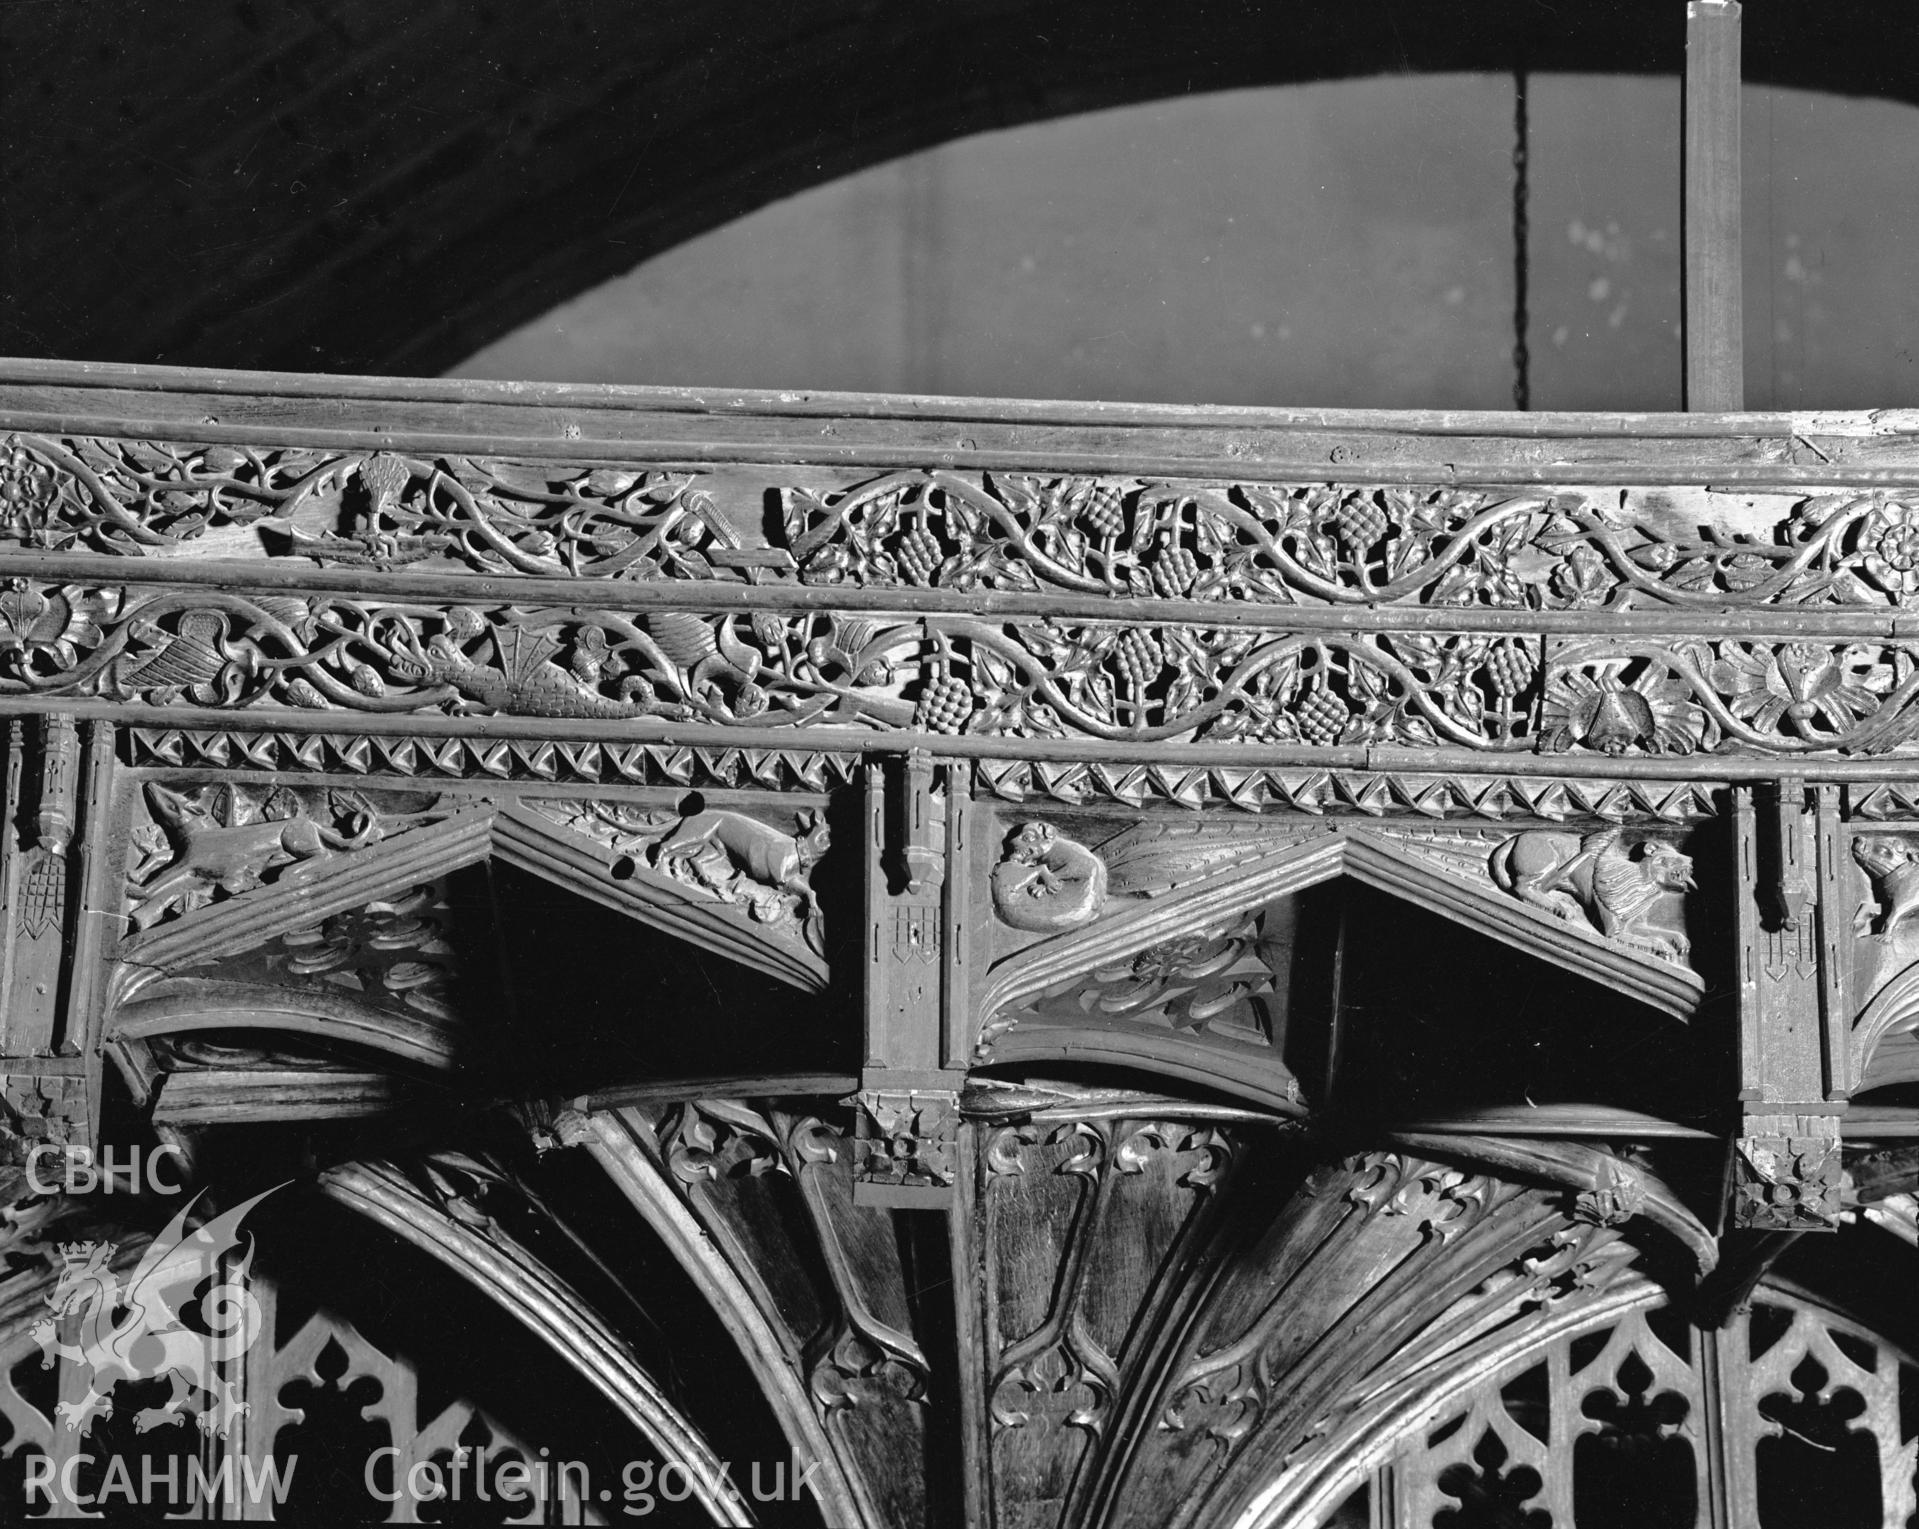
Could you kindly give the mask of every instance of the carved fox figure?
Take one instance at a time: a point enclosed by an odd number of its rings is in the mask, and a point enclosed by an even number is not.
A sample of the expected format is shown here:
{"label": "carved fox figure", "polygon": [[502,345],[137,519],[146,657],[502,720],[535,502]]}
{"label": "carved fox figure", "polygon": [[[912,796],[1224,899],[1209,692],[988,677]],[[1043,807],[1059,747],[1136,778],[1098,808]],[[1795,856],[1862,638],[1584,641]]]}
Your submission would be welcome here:
{"label": "carved fox figure", "polygon": [[159,920],[178,900],[196,887],[216,888],[231,895],[259,886],[272,871],[301,862],[324,860],[337,852],[359,849],[379,838],[382,830],[374,815],[340,793],[345,833],[308,815],[301,801],[289,792],[277,792],[267,800],[258,819],[247,821],[231,786],[215,792],[212,807],[156,782],[148,782],[146,792],[153,816],[179,847],[175,858],[147,879],[129,884],[135,900],[130,919],[137,930]]}

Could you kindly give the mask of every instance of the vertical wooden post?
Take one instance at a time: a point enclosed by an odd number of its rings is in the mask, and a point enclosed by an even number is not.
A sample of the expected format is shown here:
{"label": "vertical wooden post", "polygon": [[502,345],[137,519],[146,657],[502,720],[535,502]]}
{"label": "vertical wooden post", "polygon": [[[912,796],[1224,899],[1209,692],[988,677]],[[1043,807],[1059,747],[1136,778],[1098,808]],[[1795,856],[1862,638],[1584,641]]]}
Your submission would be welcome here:
{"label": "vertical wooden post", "polygon": [[1803,779],[1786,778],[1762,793],[1743,787],[1735,791],[1735,826],[1739,882],[1741,1131],[1733,1157],[1733,1224],[1744,1229],[1783,1232],[1838,1229],[1840,1118],[1847,1104],[1834,1096],[1827,1070],[1826,987],[1822,980],[1822,936],[1845,911],[1821,900],[1820,829],[1836,815],[1836,795],[1829,786],[1810,793]]}
{"label": "vertical wooden post", "polygon": [[946,898],[949,798],[953,793],[946,768],[914,749],[892,771],[877,761],[866,768],[866,899],[867,903],[866,1046],[856,1118],[854,1202],[861,1205],[945,1210],[951,1202],[955,1177],[958,1089],[965,1072],[943,1069],[943,933],[955,921]]}
{"label": "vertical wooden post", "polygon": [[1688,0],[1684,97],[1685,152],[1683,171],[1685,406],[1690,411],[1736,410],[1743,407],[1740,88],[1741,7],[1737,0]]}

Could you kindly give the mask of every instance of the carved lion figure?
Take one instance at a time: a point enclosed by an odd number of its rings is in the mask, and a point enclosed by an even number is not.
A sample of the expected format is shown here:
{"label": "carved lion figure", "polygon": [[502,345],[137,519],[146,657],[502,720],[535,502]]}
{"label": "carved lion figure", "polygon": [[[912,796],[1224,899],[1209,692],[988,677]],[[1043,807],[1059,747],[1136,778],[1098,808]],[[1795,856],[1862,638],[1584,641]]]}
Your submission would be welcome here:
{"label": "carved lion figure", "polygon": [[1661,898],[1693,888],[1691,858],[1663,840],[1649,840],[1636,855],[1621,843],[1620,829],[1613,827],[1583,836],[1551,830],[1524,831],[1496,847],[1488,860],[1493,882],[1528,904],[1567,919],[1583,914],[1600,933],[1680,960],[1689,952],[1689,942],[1681,930],[1650,917]]}

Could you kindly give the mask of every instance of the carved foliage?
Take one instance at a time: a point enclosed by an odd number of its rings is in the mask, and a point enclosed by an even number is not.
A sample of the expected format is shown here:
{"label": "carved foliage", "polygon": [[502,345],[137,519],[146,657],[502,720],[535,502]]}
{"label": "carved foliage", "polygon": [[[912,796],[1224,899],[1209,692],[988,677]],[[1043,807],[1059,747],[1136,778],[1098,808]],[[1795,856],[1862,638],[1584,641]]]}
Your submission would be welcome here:
{"label": "carved foliage", "polygon": [[424,711],[584,720],[654,719],[759,728],[824,725],[985,737],[1192,741],[1319,747],[1378,745],[1676,754],[1716,750],[1886,752],[1908,742],[1919,669],[1903,643],[1731,640],[1685,643],[1553,639],[1543,692],[1536,638],[1466,632],[1276,632],[1259,628],[932,616],[903,621],[834,613],[732,614],[384,604],[368,600],[42,585],[18,578],[0,598],[0,695],[91,696],[162,706],[285,706],[320,711]]}
{"label": "carved foliage", "polygon": [[0,537],[35,547],[138,555],[209,539],[212,533],[253,528],[255,549],[374,569],[449,566],[499,574],[633,578],[741,578],[746,567],[791,565],[784,554],[748,551],[694,475],[621,468],[522,464],[453,456],[430,459],[387,453],[366,454],[15,435],[0,446]]}
{"label": "carved foliage", "polygon": [[1735,1225],[1760,1230],[1785,1231],[1826,1230],[1837,1226],[1841,1211],[1842,1167],[1836,1116],[1749,1115],[1734,1154],[1733,1210]]}
{"label": "carved foliage", "polygon": [[[1257,908],[1233,915],[1120,958],[1049,988],[1027,1005],[1035,1015],[1057,1022],[1096,1020],[1145,1023],[1188,1032],[1206,1031],[1263,1045],[1272,1041],[1267,1003],[1286,971],[1267,955],[1266,911]],[[1018,1016],[1006,1016],[997,1027],[1002,1030]]]}
{"label": "carved foliage", "polygon": [[1531,609],[1574,609],[1637,604],[1910,606],[1919,590],[1919,509],[1891,491],[1804,497],[1761,536],[1675,530],[1672,516],[1650,513],[1632,491],[1192,482],[909,471],[823,492],[780,485],[785,469],[769,469],[765,485],[782,495],[781,547],[747,546],[698,475],[649,468],[21,434],[0,441],[0,538],[36,547],[138,555],[204,540],[225,530],[251,531],[266,551],[373,568],[453,566],[502,573],[628,578],[787,578],[882,587],[1029,590],[1298,603],[1405,603]]}
{"label": "carved foliage", "polygon": [[786,538],[805,582],[1028,591],[1051,587],[1080,593],[1285,603],[1407,603],[1545,610],[1658,604],[1729,607],[1765,605],[1906,606],[1919,592],[1919,508],[1883,491],[1806,497],[1764,536],[1686,533],[1642,508],[1634,493],[1312,484],[1182,484],[1137,480],[900,472],[834,494],[791,489],[784,494]]}
{"label": "carved foliage", "polygon": [[1123,627],[1047,621],[988,628],[982,624],[942,621],[934,624],[948,637],[975,697],[975,709],[958,732],[1007,737],[1089,736],[1148,740],[1181,737],[1210,741],[1324,746],[1392,743],[1419,746],[1442,744],[1499,749],[1523,746],[1530,738],[1538,659],[1522,639],[1460,634],[1391,633],[1362,636],[1279,636],[1241,628]]}
{"label": "carved foliage", "polygon": [[860,1182],[876,1185],[912,1187],[951,1187],[956,1177],[957,1097],[952,1093],[933,1090],[863,1090],[858,1097],[860,1108],[857,1134],[853,1142],[855,1174]]}
{"label": "carved foliage", "polygon": [[999,624],[953,616],[894,623],[838,614],[729,615],[393,605],[361,600],[73,589],[19,581],[0,602],[0,695],[90,695],[158,706],[285,706],[320,711],[421,711],[605,720],[645,717],[752,727],[828,725],[1009,737],[1179,738],[1319,745],[1378,743],[1513,748],[1528,741],[1535,660],[1520,638],[1411,634],[1311,637],[1185,626],[1127,626],[1045,620]]}
{"label": "carved foliage", "polygon": [[438,1019],[451,1018],[450,989],[459,967],[452,937],[452,916],[442,882],[416,887],[394,898],[378,900],[282,935],[269,963],[294,984],[311,981],[333,985],[374,1002],[390,1004]]}
{"label": "carved foliage", "polygon": [[1878,754],[1906,744],[1919,721],[1908,704],[1919,687],[1919,668],[1909,645],[1871,642],[1727,640],[1670,644],[1585,640],[1549,646],[1549,669],[1541,723],[1542,747],[1550,752],[1583,749],[1611,755],[1711,752],[1746,748],[1785,754],[1829,750]]}

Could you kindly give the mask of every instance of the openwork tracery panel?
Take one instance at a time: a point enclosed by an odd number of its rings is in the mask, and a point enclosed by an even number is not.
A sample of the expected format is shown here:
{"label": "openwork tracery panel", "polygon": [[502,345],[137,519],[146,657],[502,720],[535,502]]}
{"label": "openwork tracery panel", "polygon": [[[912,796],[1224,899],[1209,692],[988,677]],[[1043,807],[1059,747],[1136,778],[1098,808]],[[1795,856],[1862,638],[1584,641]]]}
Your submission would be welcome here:
{"label": "openwork tracery panel", "polygon": [[1478,1378],[1415,1426],[1361,1493],[1325,1523],[1372,1523],[1397,1529],[1463,1529],[1499,1525],[1705,1529],[1726,1524],[1901,1526],[1919,1511],[1919,1435],[1911,1416],[1919,1364],[1851,1320],[1782,1288],[1767,1288],[1723,1329],[1694,1328],[1657,1300],[1569,1333]]}

